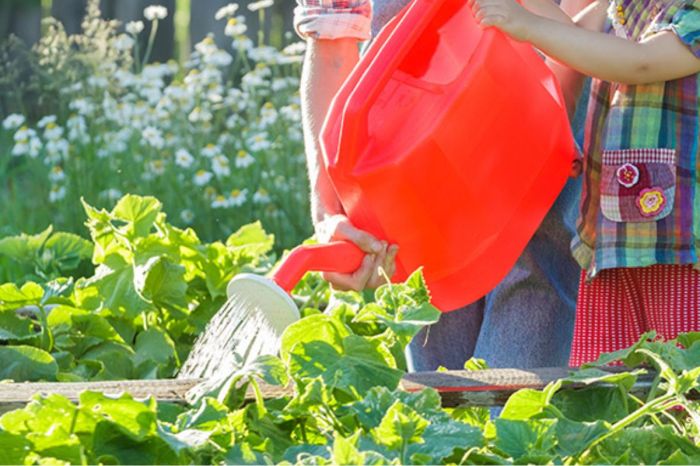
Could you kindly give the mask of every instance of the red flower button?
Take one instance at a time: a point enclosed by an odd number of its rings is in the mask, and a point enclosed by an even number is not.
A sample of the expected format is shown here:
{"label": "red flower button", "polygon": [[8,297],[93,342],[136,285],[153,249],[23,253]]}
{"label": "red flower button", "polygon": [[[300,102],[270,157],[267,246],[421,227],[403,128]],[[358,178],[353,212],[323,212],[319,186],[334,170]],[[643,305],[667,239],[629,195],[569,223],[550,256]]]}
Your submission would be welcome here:
{"label": "red flower button", "polygon": [[625,163],[625,164],[618,168],[616,173],[618,182],[623,186],[627,188],[630,188],[634,186],[638,183],[640,175],[639,169],[634,165],[629,163]]}

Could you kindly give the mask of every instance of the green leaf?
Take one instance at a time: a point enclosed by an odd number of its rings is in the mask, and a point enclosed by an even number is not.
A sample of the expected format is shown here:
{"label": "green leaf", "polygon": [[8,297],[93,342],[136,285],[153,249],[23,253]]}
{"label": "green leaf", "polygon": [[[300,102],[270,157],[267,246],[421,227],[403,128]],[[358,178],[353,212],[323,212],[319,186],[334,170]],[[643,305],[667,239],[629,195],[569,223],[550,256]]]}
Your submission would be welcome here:
{"label": "green leaf", "polygon": [[[667,426],[648,426],[642,428],[630,427],[623,430],[602,442],[598,448],[599,454],[617,461],[624,460],[628,464],[659,464],[662,460],[666,460],[679,448],[668,440],[666,436],[671,427]],[[696,448],[695,454],[700,453],[700,449]]]}
{"label": "green leaf", "polygon": [[133,379],[135,354],[131,347],[112,341],[106,341],[90,349],[82,355],[82,361],[88,360],[97,361],[103,364],[105,370],[101,375],[101,379],[110,380]]}
{"label": "green leaf", "polygon": [[[378,427],[372,430],[372,435],[375,442],[388,448],[397,451],[405,451],[409,444],[423,442],[422,437],[423,433],[429,424],[428,420],[419,415],[416,411],[397,400],[389,409]],[[405,463],[406,458],[402,458],[402,463]]]}
{"label": "green leaf", "polygon": [[94,277],[85,282],[85,286],[95,286],[103,300],[103,306],[113,311],[122,313],[127,317],[133,319],[150,306],[138,293],[134,284],[134,268],[123,257],[117,254],[113,254],[105,258],[105,263],[99,266]]}
{"label": "green leaf", "polygon": [[274,236],[265,232],[260,222],[258,221],[253,223],[243,226],[229,237],[226,242],[226,246],[233,249],[235,253],[241,255],[256,259],[266,254],[272,250],[274,243]]}
{"label": "green leaf", "polygon": [[336,432],[334,435],[334,440],[331,452],[331,463],[337,465],[355,465],[366,464],[365,456],[357,449],[359,437],[362,432],[358,431],[352,436],[346,439]]}
{"label": "green leaf", "polygon": [[191,429],[212,430],[223,420],[228,416],[229,412],[226,407],[215,399],[207,397],[203,399],[201,403],[194,409],[189,410],[181,414],[178,418],[177,423],[181,430]]}
{"label": "green leaf", "polygon": [[145,362],[151,361],[162,368],[160,372],[163,376],[172,375],[167,373],[174,371],[177,363],[177,354],[174,343],[170,337],[162,330],[156,327],[152,327],[147,330],[138,334],[136,338],[135,351],[136,351],[135,364],[139,365]]}
{"label": "green leaf", "polygon": [[129,194],[119,200],[112,212],[112,214],[116,219],[128,222],[124,233],[131,238],[148,236],[158,216],[162,209],[162,204],[155,198],[149,196],[145,197]]}
{"label": "green leaf", "polygon": [[58,365],[52,356],[48,353],[40,349],[28,346],[6,346],[0,348],[0,379],[12,379],[17,382],[46,380],[47,381],[55,381],[58,371]]}
{"label": "green leaf", "polygon": [[0,310],[0,341],[21,341],[30,339],[36,337],[37,333],[33,329],[33,324],[32,320],[24,317],[20,317],[14,310]]}
{"label": "green leaf", "polygon": [[542,413],[548,405],[547,395],[542,391],[527,389],[522,389],[513,394],[506,403],[500,416],[502,419],[519,420],[528,420]]}
{"label": "green leaf", "polygon": [[186,293],[188,286],[184,278],[185,274],[185,268],[175,263],[166,257],[162,256],[150,257],[144,264],[134,266],[134,283],[136,292],[146,301],[160,307],[180,309],[187,307]]}
{"label": "green leaf", "polygon": [[0,430],[0,445],[3,445],[0,449],[0,464],[25,464],[25,459],[30,450],[31,444],[27,439],[22,436],[13,434],[2,430]]}
{"label": "green leaf", "polygon": [[0,240],[0,255],[4,255],[18,262],[33,262],[39,249],[44,245],[53,231],[53,227],[49,226],[45,230],[38,234],[34,235],[29,235],[23,234],[16,236],[7,237]]}
{"label": "green leaf", "polygon": [[112,458],[116,460],[118,464],[175,464],[180,463],[176,454],[165,441],[153,435],[141,441],[137,440],[132,436],[126,434],[119,424],[107,421],[97,423],[92,440],[92,450],[96,459],[96,463],[103,462]]}
{"label": "green leaf", "polygon": [[77,235],[64,232],[57,232],[46,241],[45,248],[51,250],[53,257],[59,268],[63,272],[77,268],[81,261],[90,259],[93,254],[93,244]]}
{"label": "green leaf", "polygon": [[575,390],[563,390],[554,395],[552,402],[568,419],[580,422],[593,422],[601,420],[613,423],[623,418],[629,414],[627,403],[627,393],[618,386],[609,387],[601,386],[593,386]]}
{"label": "green leaf", "polygon": [[24,284],[21,288],[18,288],[16,284],[10,283],[0,285],[0,310],[9,309],[13,310],[24,306],[33,305],[37,305],[41,302],[44,292],[43,288],[39,285],[33,282],[29,282]]}
{"label": "green leaf", "polygon": [[221,459],[224,464],[245,465],[257,465],[272,464],[272,462],[266,460],[266,457],[261,453],[252,449],[250,445],[245,443],[235,445],[226,452]]}
{"label": "green leaf", "polygon": [[87,411],[112,423],[123,433],[136,441],[142,441],[155,434],[157,425],[156,402],[152,397],[143,402],[134,400],[130,394],[123,394],[118,397],[114,397],[91,391],[85,391],[80,394],[80,408]]}
{"label": "green leaf", "polygon": [[512,457],[515,462],[527,456],[551,455],[556,444],[556,436],[555,434],[556,420],[530,420],[528,421],[500,419],[494,421],[496,426],[497,436],[495,444],[498,448]]}
{"label": "green leaf", "polygon": [[571,421],[567,419],[559,419],[556,428],[556,433],[558,440],[557,450],[563,456],[578,456],[589,447],[592,442],[609,431],[608,426],[602,421],[597,421],[590,423],[584,423]]}

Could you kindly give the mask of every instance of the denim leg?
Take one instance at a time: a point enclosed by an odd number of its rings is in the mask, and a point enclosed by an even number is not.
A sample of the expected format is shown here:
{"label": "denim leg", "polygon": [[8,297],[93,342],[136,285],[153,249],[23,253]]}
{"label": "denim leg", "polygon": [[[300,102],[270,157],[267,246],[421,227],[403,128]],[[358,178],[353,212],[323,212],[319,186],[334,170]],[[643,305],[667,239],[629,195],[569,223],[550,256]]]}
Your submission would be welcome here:
{"label": "denim leg", "polygon": [[484,359],[492,367],[525,368],[567,366],[572,337],[577,289],[577,280],[580,270],[568,251],[571,225],[569,211],[577,195],[580,183],[571,180],[552,210],[534,236],[510,273],[486,298],[483,321],[473,356]]}
{"label": "denim leg", "polygon": [[463,369],[465,362],[472,357],[483,319],[484,300],[483,299],[461,309],[442,314],[438,322],[421,330],[414,338],[407,348],[406,352],[408,368],[411,372],[418,371],[433,371],[442,366],[448,369],[456,370]]}

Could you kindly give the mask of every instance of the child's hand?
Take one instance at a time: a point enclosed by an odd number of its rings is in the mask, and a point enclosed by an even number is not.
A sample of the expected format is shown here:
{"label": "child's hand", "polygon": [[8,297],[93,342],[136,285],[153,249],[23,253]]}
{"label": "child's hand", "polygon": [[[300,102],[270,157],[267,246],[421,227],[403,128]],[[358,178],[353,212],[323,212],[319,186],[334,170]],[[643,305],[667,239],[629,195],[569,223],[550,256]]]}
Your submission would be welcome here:
{"label": "child's hand", "polygon": [[484,27],[488,27],[493,26],[506,33],[517,41],[527,41],[532,20],[536,17],[514,0],[469,0],[469,4],[472,9],[473,13],[478,24]]}

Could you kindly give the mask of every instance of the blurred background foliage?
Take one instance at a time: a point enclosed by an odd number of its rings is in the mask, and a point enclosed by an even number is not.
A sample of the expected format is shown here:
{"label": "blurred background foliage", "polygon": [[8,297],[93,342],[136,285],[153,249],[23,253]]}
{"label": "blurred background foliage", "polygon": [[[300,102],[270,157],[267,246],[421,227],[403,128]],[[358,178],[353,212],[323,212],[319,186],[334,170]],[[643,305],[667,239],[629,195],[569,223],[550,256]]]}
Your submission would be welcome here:
{"label": "blurred background foliage", "polygon": [[98,207],[108,207],[126,193],[155,196],[163,202],[165,210],[176,226],[194,228],[205,242],[225,238],[242,225],[258,220],[277,237],[277,247],[291,247],[312,234],[308,210],[308,189],[300,121],[298,85],[304,46],[291,30],[292,0],[231,3],[223,0],[0,0],[0,236],[39,233],[49,227],[86,236],[80,198]]}

